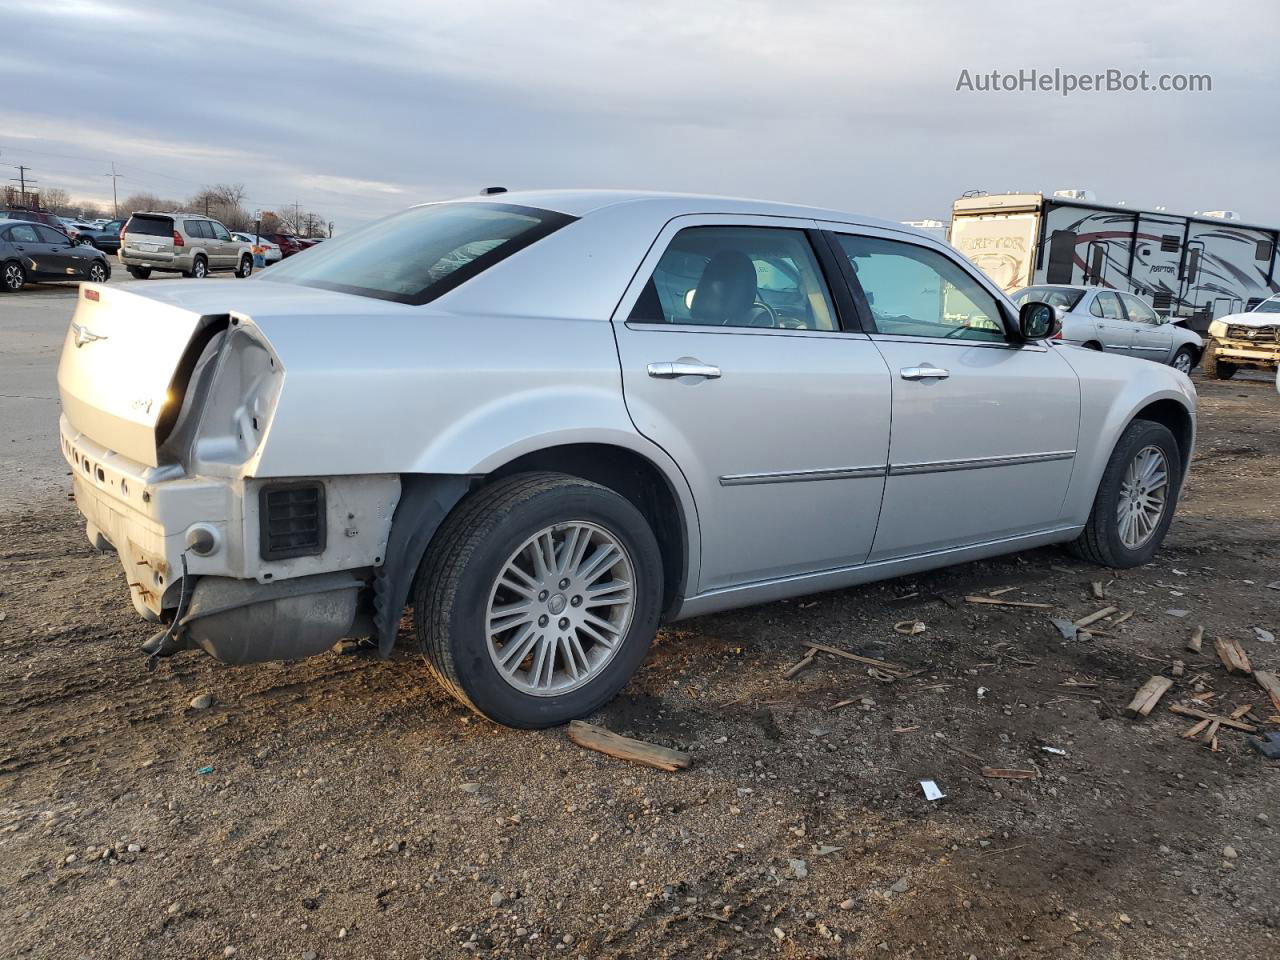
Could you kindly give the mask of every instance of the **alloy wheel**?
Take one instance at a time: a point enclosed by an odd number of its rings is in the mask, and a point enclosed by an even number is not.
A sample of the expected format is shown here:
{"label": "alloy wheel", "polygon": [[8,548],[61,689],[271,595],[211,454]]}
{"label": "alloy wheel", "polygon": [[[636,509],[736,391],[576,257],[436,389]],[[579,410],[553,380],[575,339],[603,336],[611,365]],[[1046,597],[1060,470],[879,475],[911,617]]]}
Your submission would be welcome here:
{"label": "alloy wheel", "polygon": [[100,263],[96,263],[90,266],[89,275],[90,280],[94,282],[104,282],[106,279],[106,272],[104,267]]}
{"label": "alloy wheel", "polygon": [[6,288],[11,291],[17,291],[23,286],[25,278],[20,267],[16,264],[9,264],[5,266],[4,277],[4,283]]}
{"label": "alloy wheel", "polygon": [[1157,446],[1149,445],[1139,451],[1126,469],[1117,503],[1117,516],[1120,538],[1125,547],[1134,550],[1141,548],[1155,535],[1167,507],[1170,477],[1169,465],[1165,453]]}
{"label": "alloy wheel", "polygon": [[1180,352],[1174,359],[1172,364],[1175,369],[1186,374],[1190,374],[1192,369],[1192,361],[1190,355],[1185,352]]}
{"label": "alloy wheel", "polygon": [[536,696],[557,696],[582,687],[600,675],[619,650],[630,627],[635,608],[634,566],[626,547],[616,535],[600,525],[585,521],[570,521],[547,526],[530,537],[508,557],[490,591],[486,614],[487,650],[502,679],[523,693]]}

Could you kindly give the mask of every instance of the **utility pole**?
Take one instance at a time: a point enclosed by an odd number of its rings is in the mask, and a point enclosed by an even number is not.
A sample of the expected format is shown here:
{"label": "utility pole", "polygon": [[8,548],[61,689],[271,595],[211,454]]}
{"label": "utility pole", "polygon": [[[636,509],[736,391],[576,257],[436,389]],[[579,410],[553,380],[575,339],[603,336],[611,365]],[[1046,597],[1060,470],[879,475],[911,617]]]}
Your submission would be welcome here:
{"label": "utility pole", "polygon": [[118,219],[119,215],[117,193],[117,181],[119,177],[124,175],[116,173],[114,160],[111,165],[112,169],[111,173],[103,175],[112,178],[113,184],[113,217]]}
{"label": "utility pole", "polygon": [[31,168],[24,165],[18,165],[19,173],[19,178],[12,178],[20,184],[20,192],[22,205],[26,207],[27,201],[27,183],[33,184],[37,182],[26,177],[26,171]]}
{"label": "utility pole", "polygon": [[300,221],[299,204],[295,199],[295,215],[293,219],[293,228],[295,233],[300,232]]}

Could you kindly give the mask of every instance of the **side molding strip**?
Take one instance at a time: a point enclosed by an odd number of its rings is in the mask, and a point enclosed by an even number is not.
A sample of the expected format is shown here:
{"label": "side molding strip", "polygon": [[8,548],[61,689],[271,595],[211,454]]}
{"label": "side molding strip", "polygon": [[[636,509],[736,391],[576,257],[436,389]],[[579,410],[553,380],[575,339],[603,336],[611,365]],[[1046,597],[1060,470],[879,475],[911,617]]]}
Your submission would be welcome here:
{"label": "side molding strip", "polygon": [[887,466],[854,467],[748,474],[725,475],[719,478],[719,483],[723,486],[817,481],[839,479],[884,477],[888,471]]}
{"label": "side molding strip", "polygon": [[920,474],[978,469],[1066,460],[1074,458],[1076,451],[1070,450],[1030,454],[946,461],[941,461],[890,465],[890,475]]}

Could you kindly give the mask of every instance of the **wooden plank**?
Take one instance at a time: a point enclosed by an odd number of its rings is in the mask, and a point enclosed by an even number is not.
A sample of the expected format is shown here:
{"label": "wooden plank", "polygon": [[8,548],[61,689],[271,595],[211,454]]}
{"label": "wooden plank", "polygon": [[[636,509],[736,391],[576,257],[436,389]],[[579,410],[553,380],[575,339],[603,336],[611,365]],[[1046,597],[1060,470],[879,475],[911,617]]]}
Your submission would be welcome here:
{"label": "wooden plank", "polygon": [[1240,719],[1250,712],[1252,709],[1252,704],[1245,704],[1237,707],[1230,715],[1230,719]]}
{"label": "wooden plank", "polygon": [[811,650],[807,655],[784,671],[783,677],[787,679],[793,678],[812,663],[816,654]]}
{"label": "wooden plank", "polygon": [[1222,717],[1194,708],[1178,704],[1171,704],[1168,708],[1170,712],[1180,715],[1198,719],[1221,720],[1221,726],[1252,733],[1258,731],[1256,726],[1237,720]]}
{"label": "wooden plank", "polygon": [[1184,732],[1181,736],[1187,739],[1193,739],[1202,734],[1212,721],[1209,719],[1203,719]]}
{"label": "wooden plank", "polygon": [[1006,779],[1037,779],[1040,773],[1036,770],[1007,769],[1003,768],[983,767],[981,771],[982,776],[989,778]]}
{"label": "wooden plank", "polygon": [[832,646],[814,641],[804,641],[803,645],[811,649],[828,653],[863,664],[900,673],[909,673],[908,668],[885,661],[863,656]]}
{"label": "wooden plank", "polygon": [[1202,642],[1204,634],[1204,630],[1203,626],[1197,626],[1191,637],[1186,644],[1186,649],[1196,653],[1200,653],[1202,648]]}
{"label": "wooden plank", "polygon": [[1167,691],[1171,688],[1173,681],[1169,678],[1158,675],[1150,677],[1136,693],[1130,703],[1123,711],[1126,716],[1132,718],[1144,717],[1148,715]]}
{"label": "wooden plank", "polygon": [[619,735],[598,726],[576,720],[569,723],[568,734],[570,740],[582,747],[625,760],[669,771],[687,768],[692,763],[690,754]]}
{"label": "wooden plank", "polygon": [[970,595],[964,598],[966,602],[973,604],[982,604],[1021,608],[1052,609],[1052,604],[1035,602],[1004,600],[983,596]]}
{"label": "wooden plank", "polygon": [[1210,723],[1209,727],[1202,737],[1202,742],[1206,745],[1211,745],[1216,753],[1217,747],[1217,736],[1218,730],[1222,723],[1224,718],[1214,718]]}
{"label": "wooden plank", "polygon": [[1074,622],[1074,624],[1078,629],[1084,628],[1093,623],[1106,617],[1118,612],[1119,608],[1115,606],[1107,606]]}
{"label": "wooden plank", "polygon": [[1255,680],[1259,685],[1269,696],[1275,709],[1280,711],[1280,679],[1275,672],[1257,670],[1253,675]]}
{"label": "wooden plank", "polygon": [[1112,621],[1112,625],[1119,625],[1125,622],[1134,616],[1135,611],[1128,611],[1121,614]]}

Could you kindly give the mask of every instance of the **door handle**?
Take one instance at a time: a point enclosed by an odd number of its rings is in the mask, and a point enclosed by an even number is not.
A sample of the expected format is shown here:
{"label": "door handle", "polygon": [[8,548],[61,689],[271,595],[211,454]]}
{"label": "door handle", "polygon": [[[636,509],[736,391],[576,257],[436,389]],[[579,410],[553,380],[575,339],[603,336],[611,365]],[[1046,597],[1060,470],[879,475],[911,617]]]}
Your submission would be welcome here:
{"label": "door handle", "polygon": [[922,366],[906,367],[901,369],[900,375],[903,380],[945,379],[951,376],[948,369],[926,365]]}
{"label": "door handle", "polygon": [[694,361],[682,361],[651,362],[647,366],[648,376],[660,379],[673,379],[685,376],[697,376],[709,379],[717,379],[721,377],[721,371],[718,366]]}

